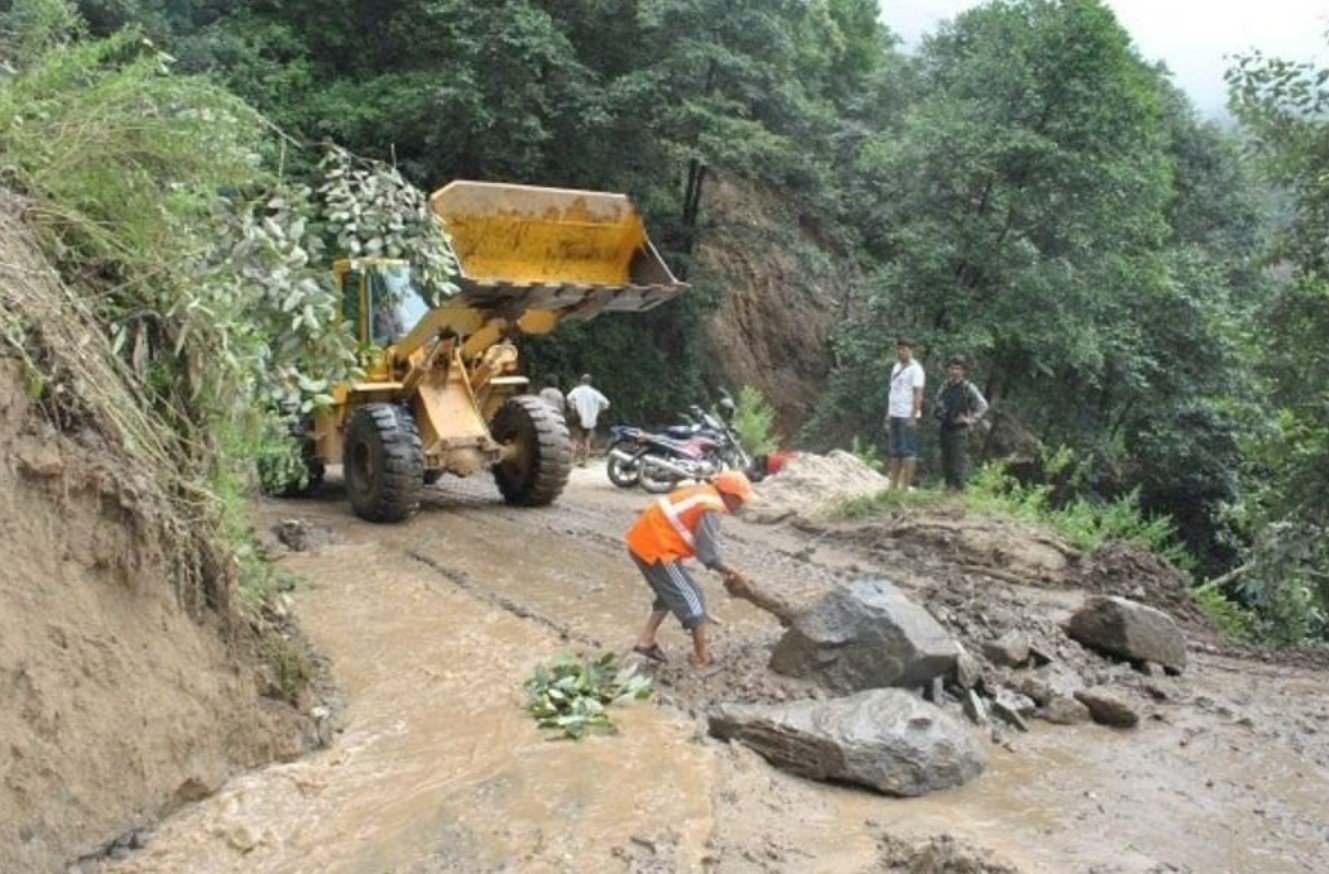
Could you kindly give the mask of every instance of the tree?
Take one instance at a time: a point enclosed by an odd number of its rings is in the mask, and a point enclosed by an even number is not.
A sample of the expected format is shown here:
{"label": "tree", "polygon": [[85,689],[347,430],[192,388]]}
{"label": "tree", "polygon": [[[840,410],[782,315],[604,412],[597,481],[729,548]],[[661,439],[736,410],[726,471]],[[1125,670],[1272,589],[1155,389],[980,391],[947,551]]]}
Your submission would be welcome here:
{"label": "tree", "polygon": [[1268,632],[1285,641],[1329,637],[1329,498],[1323,486],[1329,476],[1329,348],[1329,252],[1324,245],[1325,228],[1329,225],[1329,102],[1329,70],[1254,54],[1242,58],[1229,73],[1230,107],[1240,122],[1265,173],[1285,193],[1287,213],[1267,256],[1287,278],[1260,310],[1249,341],[1254,365],[1265,380],[1267,404],[1275,411],[1272,425],[1250,441],[1253,490],[1239,509],[1251,536],[1246,572],[1238,578],[1240,595],[1261,609]]}

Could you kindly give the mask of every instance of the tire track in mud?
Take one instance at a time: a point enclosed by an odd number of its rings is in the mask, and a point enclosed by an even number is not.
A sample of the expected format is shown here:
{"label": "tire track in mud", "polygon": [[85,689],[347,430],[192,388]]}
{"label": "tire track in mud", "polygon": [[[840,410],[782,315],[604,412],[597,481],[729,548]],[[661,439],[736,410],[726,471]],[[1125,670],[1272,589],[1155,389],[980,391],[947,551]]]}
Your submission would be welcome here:
{"label": "tire track in mud", "polygon": [[465,571],[447,567],[435,559],[413,549],[405,549],[404,553],[408,558],[429,568],[456,588],[487,605],[504,611],[518,618],[536,623],[557,635],[562,640],[575,642],[598,649],[603,647],[601,641],[594,637],[574,630],[570,626],[486,588]]}

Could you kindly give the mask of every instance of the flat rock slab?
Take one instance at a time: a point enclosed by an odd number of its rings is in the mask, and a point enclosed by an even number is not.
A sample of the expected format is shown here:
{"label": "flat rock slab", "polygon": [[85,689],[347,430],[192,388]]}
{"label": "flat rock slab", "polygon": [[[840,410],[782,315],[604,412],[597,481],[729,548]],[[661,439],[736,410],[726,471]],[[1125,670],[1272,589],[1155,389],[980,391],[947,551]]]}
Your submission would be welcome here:
{"label": "flat rock slab", "polygon": [[953,676],[959,651],[956,642],[926,610],[908,599],[894,583],[878,579],[858,581],[835,589],[797,616],[773,650],[770,667],[780,674],[813,680],[836,693],[850,693],[866,689],[898,686],[912,688],[928,686],[935,677]]}
{"label": "flat rock slab", "polygon": [[1156,662],[1171,671],[1180,672],[1186,667],[1187,655],[1185,638],[1174,620],[1161,611],[1125,598],[1096,596],[1089,599],[1068,621],[1066,629],[1069,636],[1088,647],[1108,654],[1138,662]]}
{"label": "flat rock slab", "polygon": [[709,717],[709,732],[719,739],[735,739],[751,747],[777,767],[817,780],[856,783],[887,795],[914,796],[962,785],[979,776],[986,764],[986,754],[970,729],[943,711],[901,689],[876,689],[837,699],[822,701],[808,700],[775,705],[722,704]]}

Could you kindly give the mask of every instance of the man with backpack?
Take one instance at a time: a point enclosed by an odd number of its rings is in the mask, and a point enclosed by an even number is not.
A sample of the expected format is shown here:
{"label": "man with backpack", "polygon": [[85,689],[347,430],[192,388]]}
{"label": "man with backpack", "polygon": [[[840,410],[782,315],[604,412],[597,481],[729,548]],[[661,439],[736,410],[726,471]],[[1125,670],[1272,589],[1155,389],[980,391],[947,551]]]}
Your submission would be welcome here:
{"label": "man with backpack", "polygon": [[967,444],[970,427],[986,413],[989,405],[977,387],[965,379],[965,366],[963,360],[953,356],[948,362],[948,379],[937,395],[934,415],[940,424],[940,445],[943,471],[947,485],[952,490],[959,491],[963,489],[967,473]]}

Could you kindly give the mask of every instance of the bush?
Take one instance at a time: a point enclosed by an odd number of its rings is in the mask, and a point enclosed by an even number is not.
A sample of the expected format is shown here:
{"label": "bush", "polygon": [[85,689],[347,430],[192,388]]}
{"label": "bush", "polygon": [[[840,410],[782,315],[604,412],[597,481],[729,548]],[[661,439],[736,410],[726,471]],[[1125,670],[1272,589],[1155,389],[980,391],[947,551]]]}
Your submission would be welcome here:
{"label": "bush", "polygon": [[1227,633],[1238,638],[1250,638],[1256,630],[1256,617],[1251,613],[1227,598],[1216,589],[1200,587],[1194,590],[1194,596],[1197,603],[1212,620]]}
{"label": "bush", "polygon": [[780,441],[774,430],[775,411],[756,387],[746,385],[741,388],[737,401],[737,408],[734,421],[734,428],[738,433],[744,449],[752,456],[765,455],[779,448]]}
{"label": "bush", "polygon": [[[1099,499],[1082,495],[1058,503],[1054,501],[1056,487],[1052,483],[1024,484],[1009,473],[1003,462],[995,461],[983,465],[971,480],[964,495],[966,504],[972,510],[1014,517],[1047,526],[1078,548],[1085,550],[1095,549],[1112,540],[1133,542],[1150,550],[1182,569],[1193,570],[1195,562],[1178,542],[1172,522],[1166,517],[1146,518],[1140,509],[1138,489],[1115,499]],[[1070,465],[1071,456],[1064,448],[1045,460],[1045,468],[1054,478]]]}

